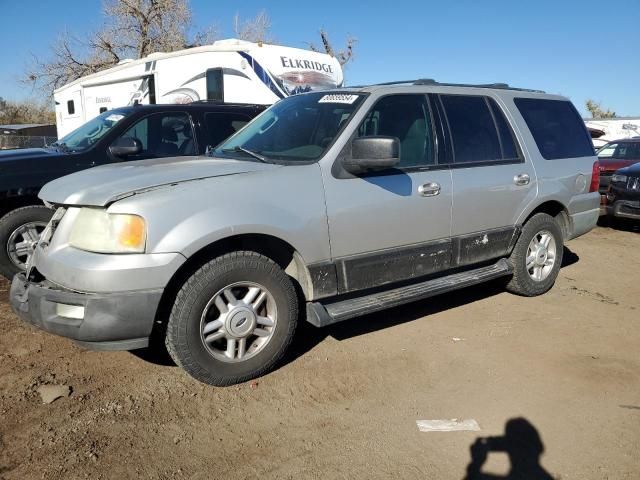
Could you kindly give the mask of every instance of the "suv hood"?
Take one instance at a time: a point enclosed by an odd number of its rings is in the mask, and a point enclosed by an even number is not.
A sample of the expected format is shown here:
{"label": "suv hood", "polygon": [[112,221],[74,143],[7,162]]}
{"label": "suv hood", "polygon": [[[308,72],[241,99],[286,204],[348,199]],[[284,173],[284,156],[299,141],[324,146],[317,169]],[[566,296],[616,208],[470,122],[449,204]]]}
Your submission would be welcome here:
{"label": "suv hood", "polygon": [[63,205],[105,206],[117,200],[155,188],[220,176],[232,175],[277,168],[277,165],[260,163],[252,161],[233,160],[207,157],[180,157],[145,160],[100,166],[72,174],[55,180],[45,185],[38,196],[49,203]]}

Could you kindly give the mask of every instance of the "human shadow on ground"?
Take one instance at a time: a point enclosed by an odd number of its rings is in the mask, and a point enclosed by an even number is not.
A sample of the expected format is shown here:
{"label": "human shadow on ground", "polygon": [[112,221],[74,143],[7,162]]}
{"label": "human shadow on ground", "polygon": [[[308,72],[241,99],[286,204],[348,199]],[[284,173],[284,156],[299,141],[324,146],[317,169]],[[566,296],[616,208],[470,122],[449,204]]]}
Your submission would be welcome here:
{"label": "human shadow on ground", "polygon": [[[466,474],[463,480],[554,480],[553,476],[540,465],[540,458],[544,451],[544,445],[536,428],[525,418],[513,418],[506,422],[504,435],[499,437],[479,437],[470,447],[471,459],[467,467]],[[482,472],[483,467],[491,452],[507,453],[510,464],[510,471],[505,475],[500,475]]]}
{"label": "human shadow on ground", "polygon": [[[505,291],[505,279],[503,278],[432,297],[423,301],[418,301],[331,325],[323,328],[317,328],[305,321],[300,321],[291,347],[277,368],[284,366],[309,352],[326,338],[330,336],[338,340],[344,340],[391,327],[465,305],[497,295]],[[175,366],[164,345],[164,326],[157,326],[152,335],[149,348],[132,351],[131,353],[142,360],[159,365]],[[572,265],[579,261],[579,256],[565,246],[563,256],[562,268]]]}

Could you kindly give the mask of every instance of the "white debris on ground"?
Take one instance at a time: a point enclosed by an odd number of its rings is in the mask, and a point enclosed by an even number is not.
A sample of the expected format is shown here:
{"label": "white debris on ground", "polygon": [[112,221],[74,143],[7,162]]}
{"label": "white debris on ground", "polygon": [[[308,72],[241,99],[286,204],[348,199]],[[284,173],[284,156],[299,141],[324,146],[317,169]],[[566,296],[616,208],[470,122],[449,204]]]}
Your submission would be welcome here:
{"label": "white debris on ground", "polygon": [[480,427],[475,419],[459,420],[454,418],[449,420],[444,419],[432,420],[417,420],[416,422],[418,429],[422,432],[435,432],[458,431],[480,431]]}
{"label": "white debris on ground", "polygon": [[49,404],[60,398],[67,397],[71,394],[71,388],[66,385],[43,385],[37,388],[37,392],[40,394],[43,404]]}

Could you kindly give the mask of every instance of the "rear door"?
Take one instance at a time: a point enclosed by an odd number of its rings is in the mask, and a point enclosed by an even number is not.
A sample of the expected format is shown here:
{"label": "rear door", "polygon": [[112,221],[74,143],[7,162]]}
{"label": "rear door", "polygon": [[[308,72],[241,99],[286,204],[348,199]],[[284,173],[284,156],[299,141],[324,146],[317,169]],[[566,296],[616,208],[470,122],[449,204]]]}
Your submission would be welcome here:
{"label": "rear door", "polygon": [[505,255],[513,238],[517,220],[520,214],[536,196],[536,179],[535,172],[530,162],[526,161],[518,145],[516,137],[506,118],[503,110],[492,97],[480,95],[441,94],[438,100],[446,122],[451,152],[451,164],[453,197],[452,216],[452,236],[455,243],[453,264],[466,265]]}
{"label": "rear door", "polygon": [[332,255],[337,266],[339,289],[342,293],[414,278],[444,270],[449,267],[451,255],[450,223],[451,219],[451,175],[447,165],[443,166],[437,163],[435,126],[427,96],[418,94],[395,94],[382,97],[375,102],[357,129],[354,137],[391,136],[400,140],[400,162],[397,168],[356,176],[338,174],[336,168],[324,172],[326,200]]}

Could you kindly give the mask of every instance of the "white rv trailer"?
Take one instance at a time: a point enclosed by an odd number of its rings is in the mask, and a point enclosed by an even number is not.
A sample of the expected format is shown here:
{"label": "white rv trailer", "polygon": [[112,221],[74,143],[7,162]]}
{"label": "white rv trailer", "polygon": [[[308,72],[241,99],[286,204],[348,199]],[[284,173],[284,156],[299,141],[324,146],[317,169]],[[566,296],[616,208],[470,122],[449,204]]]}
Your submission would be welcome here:
{"label": "white rv trailer", "polygon": [[112,108],[135,104],[174,103],[187,103],[199,100],[210,100],[230,103],[271,104],[286,96],[310,90],[335,88],[343,84],[343,74],[339,62],[332,56],[307,50],[228,39],[219,41],[209,45],[167,53],[155,53],[138,60],[124,60],[112,68],[83,77],[55,90],[54,95],[58,137],[61,137],[101,113]]}

